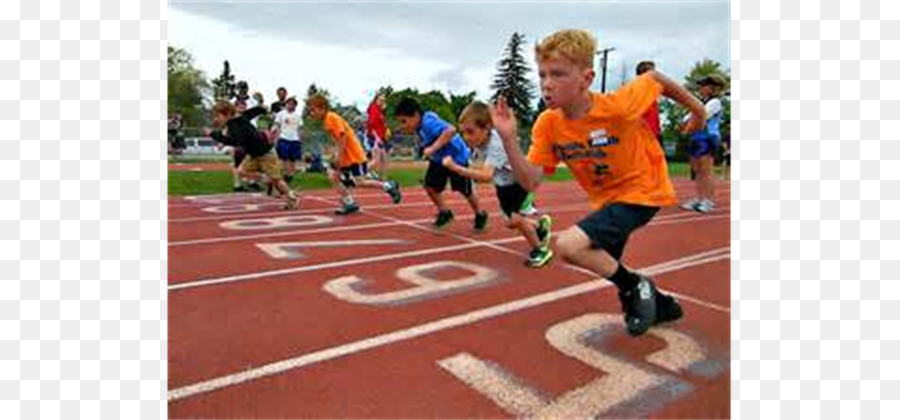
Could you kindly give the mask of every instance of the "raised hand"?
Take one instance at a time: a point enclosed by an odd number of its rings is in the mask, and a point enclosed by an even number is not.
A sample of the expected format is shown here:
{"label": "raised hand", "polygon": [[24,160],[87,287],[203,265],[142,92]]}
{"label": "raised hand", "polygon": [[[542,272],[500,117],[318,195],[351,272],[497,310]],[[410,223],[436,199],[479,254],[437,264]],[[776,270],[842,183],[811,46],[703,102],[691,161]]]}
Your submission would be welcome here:
{"label": "raised hand", "polygon": [[455,165],[455,163],[452,157],[448,155],[449,156],[445,156],[442,160],[442,163],[444,167],[451,168]]}
{"label": "raised hand", "polygon": [[511,142],[517,140],[517,121],[514,113],[508,105],[505,97],[500,96],[496,104],[489,106],[490,114],[493,122],[494,128],[505,142]]}

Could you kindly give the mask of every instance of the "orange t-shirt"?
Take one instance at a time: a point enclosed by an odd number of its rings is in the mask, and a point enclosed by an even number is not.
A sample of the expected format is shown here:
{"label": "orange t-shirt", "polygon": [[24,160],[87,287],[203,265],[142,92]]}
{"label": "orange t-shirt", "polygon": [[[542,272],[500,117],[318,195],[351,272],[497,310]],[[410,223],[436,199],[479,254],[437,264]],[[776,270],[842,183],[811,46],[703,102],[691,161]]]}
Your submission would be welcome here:
{"label": "orange t-shirt", "polygon": [[642,75],[609,95],[591,92],[592,106],[587,115],[577,120],[567,120],[560,109],[546,110],[540,114],[532,129],[532,144],[527,157],[532,164],[553,168],[561,161],[567,165],[577,181],[588,194],[591,206],[596,209],[615,202],[652,206],[672,205],[677,203],[675,192],[668,174],[664,152],[641,116],[656,101],[662,90],[662,85],[647,75]]}
{"label": "orange t-shirt", "polygon": [[352,166],[354,164],[361,164],[366,162],[365,153],[355,133],[346,121],[339,115],[332,111],[328,111],[324,119],[324,128],[336,143],[342,134],[346,134],[344,148],[340,152],[341,158],[338,164],[341,168]]}

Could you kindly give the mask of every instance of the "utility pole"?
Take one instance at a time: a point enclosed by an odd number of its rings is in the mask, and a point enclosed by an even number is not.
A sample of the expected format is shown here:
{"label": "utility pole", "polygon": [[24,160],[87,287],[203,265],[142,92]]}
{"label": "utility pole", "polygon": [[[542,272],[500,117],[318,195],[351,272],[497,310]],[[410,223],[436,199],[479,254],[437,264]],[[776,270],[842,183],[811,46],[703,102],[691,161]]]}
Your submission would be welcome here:
{"label": "utility pole", "polygon": [[606,78],[608,58],[608,54],[610,51],[614,51],[614,48],[606,48],[596,53],[599,54],[603,54],[602,63],[602,71],[601,88],[601,92],[605,94],[606,82]]}

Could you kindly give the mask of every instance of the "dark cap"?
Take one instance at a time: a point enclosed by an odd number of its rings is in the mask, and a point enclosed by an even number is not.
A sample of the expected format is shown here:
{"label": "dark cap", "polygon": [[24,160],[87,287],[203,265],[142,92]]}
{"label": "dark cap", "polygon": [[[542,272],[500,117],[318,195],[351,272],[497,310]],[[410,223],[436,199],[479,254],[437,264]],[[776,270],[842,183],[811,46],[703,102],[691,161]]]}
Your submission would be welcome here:
{"label": "dark cap", "polygon": [[697,81],[697,85],[710,85],[714,86],[723,87],[727,84],[726,83],[723,77],[717,74],[713,74],[704,77]]}

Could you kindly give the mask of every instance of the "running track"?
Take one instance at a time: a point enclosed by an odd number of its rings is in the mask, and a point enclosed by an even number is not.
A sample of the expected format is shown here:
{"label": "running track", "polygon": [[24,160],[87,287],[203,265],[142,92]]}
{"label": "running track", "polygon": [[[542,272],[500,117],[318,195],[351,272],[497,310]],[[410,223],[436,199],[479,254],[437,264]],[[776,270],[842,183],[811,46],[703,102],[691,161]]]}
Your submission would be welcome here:
{"label": "running track", "polygon": [[[455,418],[577,417],[728,418],[730,401],[730,343],[729,186],[719,184],[720,208],[706,216],[669,207],[632,236],[624,257],[627,264],[653,275],[658,287],[678,295],[687,315],[681,320],[634,339],[624,332],[617,295],[606,281],[558,260],[540,271],[524,267],[525,241],[503,227],[492,186],[479,186],[478,194],[491,215],[487,232],[472,232],[472,212],[459,195],[447,195],[457,220],[440,232],[430,228],[434,210],[421,188],[406,188],[402,204],[394,205],[378,190],[357,191],[364,212],[346,217],[332,215],[336,195],[328,190],[305,193],[299,211],[280,211],[281,201],[253,194],[169,198],[169,414],[171,418]],[[553,216],[555,232],[570,226],[588,211],[584,194],[573,182],[543,184],[536,205]],[[689,195],[693,185],[681,179],[675,183],[680,195]]]}

